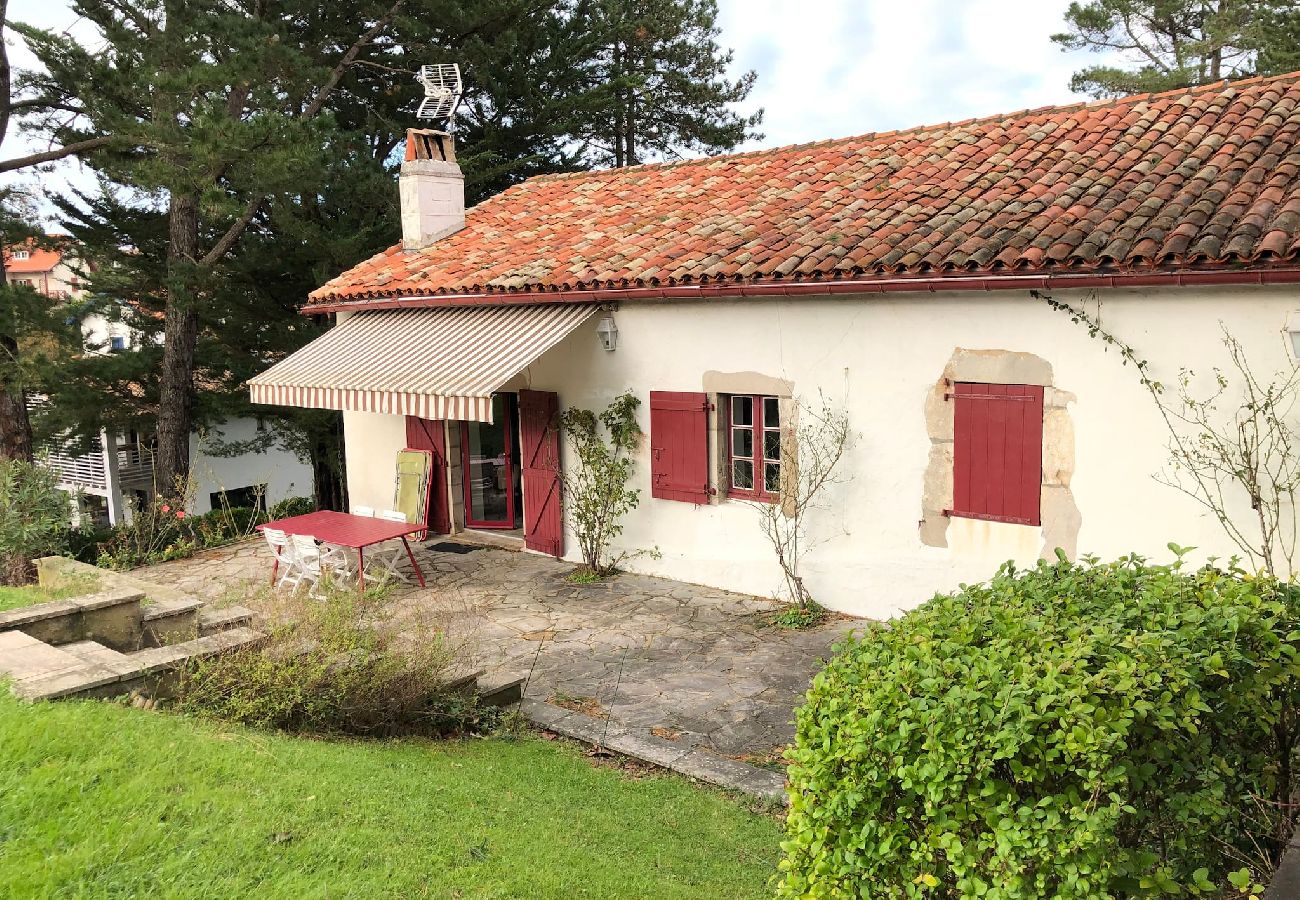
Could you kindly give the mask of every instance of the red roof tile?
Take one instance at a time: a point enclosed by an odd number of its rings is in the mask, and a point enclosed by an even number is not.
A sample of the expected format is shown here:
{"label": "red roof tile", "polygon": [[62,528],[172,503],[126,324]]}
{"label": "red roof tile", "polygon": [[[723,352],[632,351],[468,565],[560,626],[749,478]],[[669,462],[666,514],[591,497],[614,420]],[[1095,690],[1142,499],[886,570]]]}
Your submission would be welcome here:
{"label": "red roof tile", "polygon": [[[34,247],[28,241],[27,258],[16,258],[12,248],[7,248],[5,252],[5,269],[8,274],[26,274],[48,272],[53,270],[60,263],[62,256],[61,252],[57,250],[43,249]],[[21,252],[24,248],[16,248]]]}
{"label": "red roof tile", "polygon": [[627,289],[694,284],[872,280],[917,275],[939,276],[1268,269],[1300,263],[1300,73],[1112,101],[1030,111],[980,120],[683,162],[532,178],[469,210],[465,229],[418,252],[405,253],[397,246],[365,261],[311,293],[313,305],[414,296]]}

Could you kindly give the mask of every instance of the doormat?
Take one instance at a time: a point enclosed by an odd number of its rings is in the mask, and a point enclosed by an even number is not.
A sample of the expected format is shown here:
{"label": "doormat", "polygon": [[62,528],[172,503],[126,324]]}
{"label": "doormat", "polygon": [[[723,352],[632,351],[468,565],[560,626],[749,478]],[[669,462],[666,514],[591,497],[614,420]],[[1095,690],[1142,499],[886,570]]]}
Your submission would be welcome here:
{"label": "doormat", "polygon": [[460,554],[466,554],[483,548],[475,545],[469,545],[444,541],[432,544],[426,545],[429,550],[440,552]]}

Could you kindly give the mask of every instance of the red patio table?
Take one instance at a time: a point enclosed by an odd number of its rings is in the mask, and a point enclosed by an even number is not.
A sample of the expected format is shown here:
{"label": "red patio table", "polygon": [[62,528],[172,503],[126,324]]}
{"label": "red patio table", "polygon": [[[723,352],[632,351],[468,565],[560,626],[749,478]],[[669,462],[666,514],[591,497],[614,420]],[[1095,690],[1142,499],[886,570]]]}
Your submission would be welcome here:
{"label": "red patio table", "polygon": [[257,525],[257,531],[270,526],[286,533],[313,537],[319,541],[356,549],[358,554],[358,585],[360,591],[364,591],[364,548],[397,538],[401,540],[421,587],[426,587],[425,579],[407,541],[407,536],[428,529],[427,525],[421,523],[415,524],[324,510]]}

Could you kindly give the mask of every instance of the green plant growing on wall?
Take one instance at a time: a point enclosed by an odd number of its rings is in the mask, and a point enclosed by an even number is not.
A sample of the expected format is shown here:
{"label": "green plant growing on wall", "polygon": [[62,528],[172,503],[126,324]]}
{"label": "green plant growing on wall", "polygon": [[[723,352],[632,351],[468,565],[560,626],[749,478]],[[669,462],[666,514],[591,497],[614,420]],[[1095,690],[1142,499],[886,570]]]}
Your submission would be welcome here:
{"label": "green plant growing on wall", "polygon": [[829,488],[844,481],[838,467],[850,443],[851,435],[847,413],[822,396],[816,407],[796,398],[781,430],[781,461],[777,502],[748,502],[757,513],[761,532],[772,548],[782,572],[785,597],[793,606],[773,618],[773,623],[789,627],[804,627],[816,624],[824,618],[825,611],[807,589],[800,570],[802,558],[811,545],[807,530],[808,515],[821,507]]}
{"label": "green plant growing on wall", "polygon": [[0,585],[20,585],[30,581],[33,573],[33,559],[59,550],[68,525],[69,513],[68,497],[57,487],[57,477],[52,471],[37,463],[0,457]]}
{"label": "green plant growing on wall", "polygon": [[598,578],[613,574],[629,554],[625,552],[611,556],[611,543],[622,533],[622,518],[639,504],[640,491],[627,487],[635,464],[631,456],[643,434],[636,420],[636,413],[641,401],[629,391],[614,398],[600,414],[581,408],[568,408],[560,416],[560,428],[573,454],[572,462],[562,476],[567,514],[571,529],[579,544],[585,564],[579,577]]}
{"label": "green plant growing on wall", "polygon": [[[1169,465],[1154,479],[1187,495],[1209,512],[1252,567],[1282,580],[1295,574],[1297,523],[1296,499],[1300,489],[1300,436],[1293,424],[1293,412],[1300,397],[1300,368],[1277,372],[1265,380],[1256,374],[1239,340],[1224,327],[1222,342],[1227,351],[1231,369],[1212,368],[1208,389],[1199,387],[1195,371],[1182,367],[1172,387],[1156,380],[1150,374],[1150,363],[1131,346],[1103,327],[1099,301],[1096,312],[1034,291],[1034,295],[1087,329],[1090,336],[1119,351],[1124,366],[1131,364],[1155,404],[1168,433]],[[1242,517],[1243,500],[1251,515]]]}

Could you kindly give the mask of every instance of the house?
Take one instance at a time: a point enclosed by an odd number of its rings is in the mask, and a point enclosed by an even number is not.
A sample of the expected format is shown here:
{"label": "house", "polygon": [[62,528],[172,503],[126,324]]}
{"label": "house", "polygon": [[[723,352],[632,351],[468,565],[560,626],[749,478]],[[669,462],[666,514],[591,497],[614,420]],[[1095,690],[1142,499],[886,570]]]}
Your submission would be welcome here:
{"label": "house", "polygon": [[[190,450],[194,488],[193,512],[200,514],[220,505],[223,491],[230,505],[270,504],[286,497],[312,493],[312,467],[289,451],[275,448],[262,453],[246,453],[231,457],[212,455],[212,436],[228,442],[252,440],[263,427],[256,418],[246,417],[225,421],[208,435],[192,434]],[[101,524],[117,524],[130,518],[129,499],[147,500],[155,492],[151,434],[101,432],[85,453],[69,452],[55,444],[44,447],[46,462],[60,474],[60,487],[72,497],[74,521],[85,519]],[[24,284],[57,302],[79,301],[87,295],[74,242],[65,235],[52,235],[45,248],[30,242],[6,250],[5,277],[9,283]],[[126,324],[125,317],[78,310],[86,353],[128,352],[139,348],[146,337]],[[32,405],[40,405],[42,398],[36,397]]]}
{"label": "house", "polygon": [[636,458],[641,504],[627,516],[619,547],[659,552],[628,563],[639,571],[766,596],[778,591],[781,575],[748,501],[777,502],[780,435],[798,403],[826,398],[846,410],[854,437],[828,502],[811,516],[803,576],[814,598],[839,611],[884,617],[965,582],[985,579],[1006,559],[1027,565],[1056,553],[1167,557],[1170,540],[1224,558],[1234,551],[1211,514],[1153,477],[1168,461],[1166,426],[1131,368],[1041,296],[1099,309],[1106,326],[1144,354],[1156,379],[1227,364],[1220,323],[1239,339],[1259,373],[1291,368],[1284,332],[1300,302],[1300,73],[712,158],[533,178],[466,211],[450,136],[413,130],[400,176],[403,241],[314,290],[305,313],[336,318],[337,327],[250,382],[253,401],[343,410],[350,497],[359,504],[384,505],[391,492],[393,454],[404,445],[431,448],[439,461],[430,521],[435,530],[494,529],[517,534],[530,549],[576,559],[552,463],[557,438],[547,426],[557,407],[600,408],[625,389],[639,396],[645,440]]}

